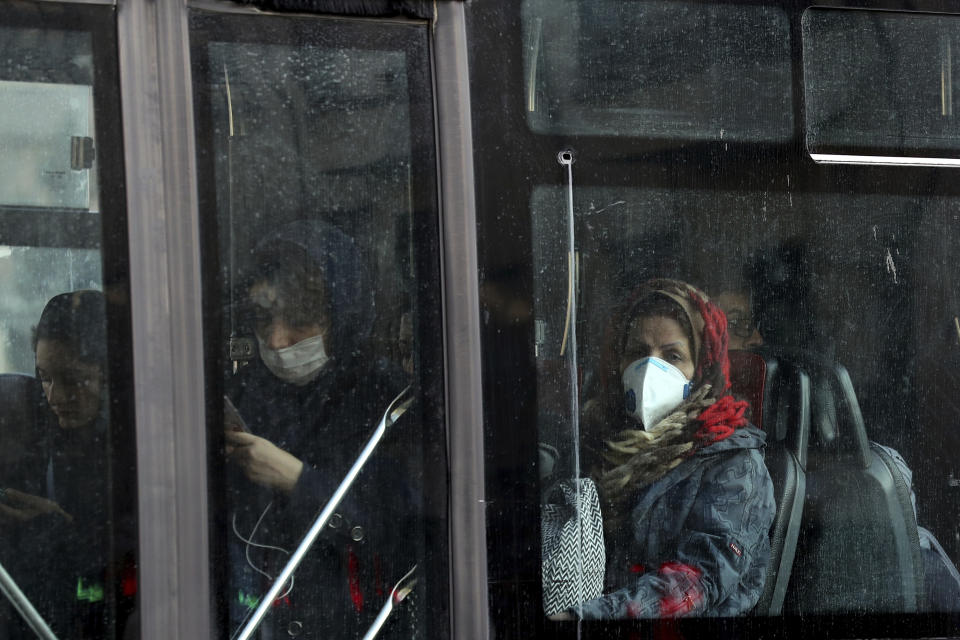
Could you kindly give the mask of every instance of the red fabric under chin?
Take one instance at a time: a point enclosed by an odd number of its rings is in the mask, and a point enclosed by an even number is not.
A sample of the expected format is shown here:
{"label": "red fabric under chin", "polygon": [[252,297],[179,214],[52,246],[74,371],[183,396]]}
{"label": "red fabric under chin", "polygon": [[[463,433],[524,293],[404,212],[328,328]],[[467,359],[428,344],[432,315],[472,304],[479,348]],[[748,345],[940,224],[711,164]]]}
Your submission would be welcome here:
{"label": "red fabric under chin", "polygon": [[747,425],[747,420],[745,416],[749,404],[744,401],[736,401],[731,395],[726,395],[702,412],[697,418],[702,424],[694,436],[701,447],[707,446],[728,437],[734,433],[735,429]]}

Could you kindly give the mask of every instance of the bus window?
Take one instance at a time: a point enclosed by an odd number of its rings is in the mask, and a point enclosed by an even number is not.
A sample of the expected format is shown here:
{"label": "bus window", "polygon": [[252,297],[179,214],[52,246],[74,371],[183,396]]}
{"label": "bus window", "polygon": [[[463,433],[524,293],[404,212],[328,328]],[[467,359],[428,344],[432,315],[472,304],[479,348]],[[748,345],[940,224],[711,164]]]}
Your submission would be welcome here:
{"label": "bus window", "polygon": [[33,638],[31,630],[46,629],[61,638],[137,638],[137,527],[134,432],[129,383],[131,374],[122,152],[118,134],[108,127],[120,119],[112,8],[22,3],[5,3],[0,10],[0,296],[4,310],[0,323],[0,439],[3,443],[0,465],[0,528],[5,543],[0,551],[5,599],[0,604],[0,636]]}
{"label": "bus window", "polygon": [[6,246],[0,248],[0,269],[4,273],[0,293],[9,311],[0,322],[3,334],[3,350],[0,354],[0,371],[7,373],[18,373],[33,375],[35,366],[33,349],[30,343],[30,332],[39,317],[45,303],[57,293],[85,289],[97,289],[102,288],[101,261],[98,249],[62,247]]}
{"label": "bus window", "polygon": [[[957,184],[949,169],[821,166],[805,152],[869,153],[924,151],[947,156],[951,143],[949,28],[956,16],[810,9],[802,3],[530,2],[471,20],[472,86],[488,88],[474,97],[479,245],[485,372],[484,381],[490,538],[502,543],[490,550],[491,598],[498,633],[511,636],[534,627],[546,638],[572,619],[586,635],[676,628],[647,621],[675,617],[682,636],[761,637],[773,635],[916,636],[954,633],[960,604],[957,449],[955,388],[960,336],[954,271]],[[591,490],[559,491],[585,479],[595,482],[606,541],[603,581],[597,588],[587,554],[571,554],[569,578],[583,589],[556,613],[549,576],[564,522],[554,519],[558,508],[582,507]],[[724,476],[743,480],[736,500],[721,494],[728,481],[697,485],[710,474],[707,459],[728,465],[741,444],[763,457],[764,472],[744,462]],[[704,371],[728,358],[713,350],[718,341],[737,345],[725,379],[715,377],[708,392]],[[772,489],[775,513],[750,506],[763,486]],[[679,333],[654,345],[651,317]],[[731,528],[746,537],[762,521],[769,539],[729,537]],[[678,394],[663,417],[656,392]],[[731,395],[708,395],[729,382]],[[695,403],[715,398],[708,411]]]}
{"label": "bus window", "polygon": [[[523,4],[525,105],[529,126],[536,132],[664,138],[730,140],[787,139],[793,129],[789,26],[783,11],[773,6],[700,4],[688,2],[606,2],[589,4],[573,0],[525,0]],[[739,33],[752,33],[750,40],[739,39]]]}
{"label": "bus window", "polygon": [[[870,11],[833,11],[816,9],[805,13],[803,21],[804,71],[804,96],[807,109],[807,145],[810,152],[848,155],[931,156],[956,157],[960,132],[954,113],[954,78],[960,78],[952,63],[960,42],[955,35],[956,16]],[[885,77],[888,81],[879,86],[872,79]]]}
{"label": "bus window", "polygon": [[[96,168],[77,166],[70,153],[78,147],[95,148],[93,132],[93,58],[89,32],[6,26],[0,26],[0,48],[9,53],[0,85],[0,110],[4,115],[0,124],[0,138],[4,150],[0,159],[0,174],[5,177],[0,188],[0,205],[12,216],[15,211],[70,209],[97,212]],[[95,215],[82,219],[65,211],[59,218],[81,223],[86,246],[68,246],[77,239],[65,226],[49,224],[31,235],[45,235],[47,242],[37,245],[3,246],[0,255],[6,264],[3,295],[8,312],[0,322],[4,348],[0,355],[0,371],[33,373],[33,355],[27,338],[47,299],[62,291],[100,287],[99,222]]]}
{"label": "bus window", "polygon": [[[213,542],[211,557],[222,637],[316,636],[358,638],[382,625],[381,637],[443,637],[446,632],[446,503],[439,303],[438,239],[432,106],[427,27],[419,23],[376,23],[317,18],[227,16],[195,12],[190,17],[203,209],[206,213],[206,322],[210,338],[208,391],[210,423]],[[287,564],[300,547],[306,551],[297,566]]]}

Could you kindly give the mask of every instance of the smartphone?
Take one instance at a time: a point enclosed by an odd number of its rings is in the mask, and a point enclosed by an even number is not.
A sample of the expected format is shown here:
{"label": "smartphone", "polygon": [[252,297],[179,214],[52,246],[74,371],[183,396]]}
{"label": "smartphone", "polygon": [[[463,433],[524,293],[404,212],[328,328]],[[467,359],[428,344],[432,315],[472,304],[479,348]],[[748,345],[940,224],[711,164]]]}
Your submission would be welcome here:
{"label": "smartphone", "polygon": [[236,408],[228,397],[224,394],[223,398],[224,402],[224,407],[223,411],[224,417],[224,428],[229,431],[250,433],[250,430]]}

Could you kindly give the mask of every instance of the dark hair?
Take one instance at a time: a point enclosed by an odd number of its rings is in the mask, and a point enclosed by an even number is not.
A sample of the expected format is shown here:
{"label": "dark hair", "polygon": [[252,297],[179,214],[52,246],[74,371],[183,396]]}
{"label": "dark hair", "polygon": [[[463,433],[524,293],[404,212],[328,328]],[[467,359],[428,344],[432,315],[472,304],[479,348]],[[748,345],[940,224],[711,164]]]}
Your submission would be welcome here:
{"label": "dark hair", "polygon": [[258,282],[270,285],[277,290],[278,301],[272,308],[249,305],[246,310],[254,312],[253,319],[261,323],[266,315],[280,313],[287,324],[305,326],[326,323],[325,348],[329,356],[344,365],[349,361],[369,356],[370,336],[376,317],[374,288],[362,250],[352,238],[334,225],[319,218],[285,223],[261,240],[252,251],[249,269],[238,281],[249,285],[238,297],[252,303],[249,286]]}
{"label": "dark hair", "polygon": [[598,365],[599,377],[584,406],[581,431],[581,444],[585,467],[594,472],[599,469],[603,461],[604,441],[623,427],[623,392],[620,384],[621,374],[619,368],[632,324],[636,319],[644,317],[665,317],[675,320],[685,332],[693,361],[697,362],[698,354],[694,353],[693,328],[687,315],[677,302],[667,296],[655,291],[649,291],[619,307],[608,326]]}
{"label": "dark hair", "polygon": [[[287,242],[275,242],[258,249],[255,255],[256,263],[248,283],[248,287],[258,283],[265,283],[276,288],[278,296],[284,307],[269,311],[281,313],[286,321],[296,326],[303,326],[328,321],[330,317],[330,306],[323,272],[317,264],[309,257],[304,249]],[[254,309],[256,313],[261,313],[261,309]]]}
{"label": "dark hair", "polygon": [[60,294],[48,301],[34,330],[32,344],[35,352],[39,340],[49,340],[61,343],[80,361],[106,367],[107,357],[106,303],[103,293],[93,290],[81,290],[73,292]]}
{"label": "dark hair", "polygon": [[[616,362],[612,363],[615,367],[619,369],[619,359],[623,353],[632,324],[637,318],[656,317],[665,317],[676,321],[683,330],[688,342],[691,357],[694,363],[698,362],[699,354],[694,352],[695,342],[693,334],[693,329],[687,315],[677,302],[664,295],[655,292],[651,292],[638,300],[627,309],[616,349]],[[619,379],[619,370],[614,373]]]}

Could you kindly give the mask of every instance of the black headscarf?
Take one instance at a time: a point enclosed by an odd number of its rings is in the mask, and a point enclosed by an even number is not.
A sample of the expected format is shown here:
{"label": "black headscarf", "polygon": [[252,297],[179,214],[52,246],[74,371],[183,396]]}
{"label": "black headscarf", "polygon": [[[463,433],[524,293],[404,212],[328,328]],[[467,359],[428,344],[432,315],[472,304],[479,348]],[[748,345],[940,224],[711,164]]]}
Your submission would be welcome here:
{"label": "black headscarf", "polygon": [[321,220],[299,220],[284,225],[275,233],[264,238],[254,249],[254,257],[259,262],[286,251],[300,255],[312,263],[307,266],[319,272],[324,282],[331,326],[327,348],[329,354],[341,360],[360,355],[363,351],[374,323],[375,309],[372,284],[360,250],[355,241],[335,226]]}

